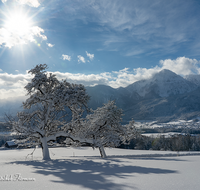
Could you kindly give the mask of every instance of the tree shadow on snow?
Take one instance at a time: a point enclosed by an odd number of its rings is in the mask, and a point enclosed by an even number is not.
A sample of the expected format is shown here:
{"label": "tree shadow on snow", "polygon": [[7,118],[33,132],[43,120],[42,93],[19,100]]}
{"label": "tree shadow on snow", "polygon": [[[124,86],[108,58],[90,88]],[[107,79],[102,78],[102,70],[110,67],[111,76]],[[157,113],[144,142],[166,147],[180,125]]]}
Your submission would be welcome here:
{"label": "tree shadow on snow", "polygon": [[119,159],[140,160],[153,160],[168,161],[186,161],[186,160],[179,156],[164,156],[162,155],[158,156],[160,155],[156,156],[158,155],[155,156],[151,155],[153,156],[149,155],[151,156],[147,155],[128,155],[124,156],[108,156],[107,158],[111,160],[115,160],[116,162],[118,159],[120,163],[120,160]]}
{"label": "tree shadow on snow", "polygon": [[121,179],[125,179],[131,175],[132,178],[134,174],[166,174],[177,173],[176,171],[157,168],[152,168],[136,166],[129,165],[127,166],[114,162],[108,159],[105,159],[100,162],[95,159],[93,160],[82,160],[81,158],[79,159],[53,160],[45,162],[46,161],[18,161],[14,163],[21,164],[34,167],[36,173],[41,174],[45,176],[52,175],[60,179],[51,181],[57,183],[62,183],[74,185],[79,185],[83,187],[97,190],[101,190],[103,189],[108,190],[112,189],[119,190],[124,189],[129,187],[133,189],[133,187],[127,184],[120,184],[116,183],[108,179],[111,178],[116,177]]}

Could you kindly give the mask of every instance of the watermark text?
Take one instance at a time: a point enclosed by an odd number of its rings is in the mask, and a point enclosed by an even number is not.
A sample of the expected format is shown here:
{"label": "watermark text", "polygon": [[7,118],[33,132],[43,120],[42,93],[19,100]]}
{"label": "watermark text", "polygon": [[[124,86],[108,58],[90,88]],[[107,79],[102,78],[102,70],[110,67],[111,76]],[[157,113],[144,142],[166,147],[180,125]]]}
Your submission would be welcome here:
{"label": "watermark text", "polygon": [[9,175],[0,176],[0,182],[3,181],[25,181],[23,182],[28,181],[35,181],[35,178],[30,178],[22,177],[20,173],[18,173]]}

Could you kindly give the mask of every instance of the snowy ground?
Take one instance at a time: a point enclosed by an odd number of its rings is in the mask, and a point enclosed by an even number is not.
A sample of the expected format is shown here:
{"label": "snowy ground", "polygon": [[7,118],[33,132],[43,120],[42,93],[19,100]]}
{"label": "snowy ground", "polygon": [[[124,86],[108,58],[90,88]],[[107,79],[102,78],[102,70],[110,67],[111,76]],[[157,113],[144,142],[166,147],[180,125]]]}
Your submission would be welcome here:
{"label": "snowy ground", "polygon": [[[91,148],[51,148],[50,150],[52,161],[44,162],[41,156],[41,149],[37,148],[32,158],[31,154],[26,158],[27,155],[31,153],[34,149],[16,150],[0,150],[0,189],[9,190],[31,190],[35,189],[40,190],[62,190],[66,189],[73,190],[84,190],[88,189],[103,190],[132,190],[134,189],[143,190],[200,190],[200,152],[186,152],[152,151],[126,150],[122,149],[106,149],[106,151],[108,158],[104,159],[100,159],[98,150],[94,150]],[[25,177],[27,181],[21,181],[25,180]]]}
{"label": "snowy ground", "polygon": [[177,128],[175,129],[179,128],[183,128],[181,129],[188,128],[199,129],[200,127],[200,117],[199,117],[197,118],[195,119],[197,120],[181,120],[175,121],[164,123],[158,123],[158,121],[135,121],[135,124],[136,128],[141,128],[139,129],[146,128]]}

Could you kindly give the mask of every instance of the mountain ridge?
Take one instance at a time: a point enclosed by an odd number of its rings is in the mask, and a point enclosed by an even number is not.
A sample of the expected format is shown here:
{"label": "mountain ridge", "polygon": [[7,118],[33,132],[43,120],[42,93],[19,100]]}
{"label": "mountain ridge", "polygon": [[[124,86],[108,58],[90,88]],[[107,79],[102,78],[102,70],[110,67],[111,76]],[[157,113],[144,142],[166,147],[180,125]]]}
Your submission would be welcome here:
{"label": "mountain ridge", "polygon": [[124,88],[122,87],[115,89],[111,87],[106,87],[107,90],[105,94],[104,85],[101,85],[101,90],[99,90],[99,85],[96,86],[94,91],[94,87],[86,87],[88,93],[91,97],[91,100],[89,102],[89,106],[95,109],[110,100],[115,100],[118,107],[122,108],[124,111],[124,120],[128,121],[132,118],[136,120],[159,120],[164,122],[167,121],[179,119],[189,119],[197,117],[200,115],[200,80],[193,80],[188,76],[185,78],[182,77],[169,70],[165,69],[156,74],[149,79],[138,81]]}
{"label": "mountain ridge", "polygon": [[[163,122],[168,121],[180,119],[192,119],[200,116],[200,75],[189,75],[184,77],[180,76],[169,70],[162,70],[154,75],[149,79],[141,80],[127,86],[128,87],[113,88],[109,86],[103,85],[98,85],[91,87],[86,86],[86,91],[91,98],[88,103],[88,107],[95,109],[102,106],[102,105],[110,100],[115,100],[118,107],[123,109],[124,111],[123,121],[126,123],[133,118],[135,120],[155,120]],[[17,114],[15,112],[22,110],[21,104],[22,106],[23,97],[9,100],[0,100],[0,115],[2,122],[6,112],[13,115]]]}
{"label": "mountain ridge", "polygon": [[169,70],[165,69],[157,73],[152,77],[149,79],[138,81],[126,87],[129,91],[135,91],[140,95],[144,97],[150,90],[154,90],[159,96],[163,97],[167,97],[172,94],[174,95],[179,94],[180,94],[191,91],[197,88],[197,85],[190,81],[176,74]]}

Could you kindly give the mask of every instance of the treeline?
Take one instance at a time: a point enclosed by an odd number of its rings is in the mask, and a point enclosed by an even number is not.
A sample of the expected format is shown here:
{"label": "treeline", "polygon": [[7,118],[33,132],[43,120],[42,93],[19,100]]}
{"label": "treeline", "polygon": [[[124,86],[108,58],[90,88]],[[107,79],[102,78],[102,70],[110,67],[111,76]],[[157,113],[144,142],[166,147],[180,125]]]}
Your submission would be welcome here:
{"label": "treeline", "polygon": [[189,134],[185,135],[178,135],[170,137],[161,136],[156,138],[139,135],[134,139],[132,139],[128,145],[121,145],[120,148],[132,149],[143,150],[158,150],[181,151],[200,151],[200,136],[192,136]]}
{"label": "treeline", "polygon": [[0,135],[0,147],[3,146],[6,142],[6,140],[2,138],[1,137]]}
{"label": "treeline", "polygon": [[165,127],[149,128],[144,128],[140,130],[140,133],[162,133],[175,132],[180,133],[195,134],[200,134],[200,128],[194,128],[191,126],[189,127]]}
{"label": "treeline", "polygon": [[6,141],[10,139],[11,138],[7,136],[3,133],[5,132],[8,132],[9,131],[8,126],[5,122],[0,122],[0,147],[5,144]]}

